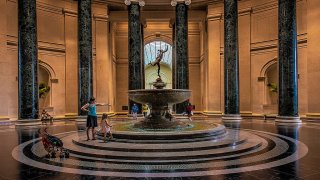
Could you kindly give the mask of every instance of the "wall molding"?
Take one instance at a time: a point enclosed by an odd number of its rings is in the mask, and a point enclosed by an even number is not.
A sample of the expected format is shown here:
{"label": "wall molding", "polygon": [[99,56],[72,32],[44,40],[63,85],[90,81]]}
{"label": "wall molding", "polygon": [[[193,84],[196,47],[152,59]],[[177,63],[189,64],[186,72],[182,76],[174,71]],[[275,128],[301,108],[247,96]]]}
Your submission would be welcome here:
{"label": "wall molding", "polygon": [[52,5],[37,1],[37,10],[39,10],[52,13],[62,15],[63,13],[63,8],[61,7],[54,6]]}
{"label": "wall molding", "polygon": [[67,16],[77,17],[78,14],[76,10],[64,8],[62,9],[62,13],[66,15]]}
{"label": "wall molding", "polygon": [[[270,1],[266,3],[256,6],[252,7],[252,13],[254,14],[263,12],[275,9],[278,9],[278,0],[273,0],[275,1]],[[307,1],[305,0],[296,0],[297,6],[299,5],[298,3],[303,1]]]}
{"label": "wall molding", "polygon": [[[278,47],[278,39],[271,39],[273,40],[263,41],[259,42],[251,43],[251,52],[263,51],[271,49],[277,49]],[[307,33],[305,33],[297,35],[297,44],[298,48],[306,47],[307,45]]]}
{"label": "wall molding", "polygon": [[[38,41],[38,47],[39,53],[45,54],[45,52],[51,52],[60,54],[64,55],[66,51],[65,45],[63,44],[54,43],[50,42]],[[7,36],[7,47],[12,46],[11,49],[14,47],[17,47],[13,49],[17,49],[18,43],[18,38],[14,36],[8,35]]]}
{"label": "wall molding", "polygon": [[109,20],[109,16],[106,14],[93,14],[93,18],[95,21],[99,21],[108,22]]}

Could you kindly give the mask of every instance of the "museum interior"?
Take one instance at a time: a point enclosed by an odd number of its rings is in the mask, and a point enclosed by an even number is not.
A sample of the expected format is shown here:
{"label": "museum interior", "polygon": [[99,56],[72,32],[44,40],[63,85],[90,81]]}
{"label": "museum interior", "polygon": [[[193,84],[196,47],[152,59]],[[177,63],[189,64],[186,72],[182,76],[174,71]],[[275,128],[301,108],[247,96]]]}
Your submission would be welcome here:
{"label": "museum interior", "polygon": [[0,0],[0,119],[0,156],[3,163],[0,167],[0,179],[115,179],[119,180],[154,179],[186,179],[190,180],[233,179],[319,179],[320,143],[317,138],[320,134],[320,75],[320,0]]}

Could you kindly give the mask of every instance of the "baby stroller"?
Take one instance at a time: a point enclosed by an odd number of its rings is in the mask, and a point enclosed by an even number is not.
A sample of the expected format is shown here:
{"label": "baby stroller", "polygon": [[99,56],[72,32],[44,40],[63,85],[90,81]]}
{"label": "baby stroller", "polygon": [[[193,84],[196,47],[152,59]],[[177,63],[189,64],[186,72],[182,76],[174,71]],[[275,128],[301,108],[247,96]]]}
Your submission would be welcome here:
{"label": "baby stroller", "polygon": [[67,149],[63,148],[63,142],[57,137],[51,135],[47,133],[47,128],[45,128],[41,133],[41,129],[38,130],[39,134],[42,138],[42,142],[45,149],[48,153],[46,156],[46,158],[56,158],[57,151],[58,152],[60,152],[60,158],[69,158],[69,152]]}

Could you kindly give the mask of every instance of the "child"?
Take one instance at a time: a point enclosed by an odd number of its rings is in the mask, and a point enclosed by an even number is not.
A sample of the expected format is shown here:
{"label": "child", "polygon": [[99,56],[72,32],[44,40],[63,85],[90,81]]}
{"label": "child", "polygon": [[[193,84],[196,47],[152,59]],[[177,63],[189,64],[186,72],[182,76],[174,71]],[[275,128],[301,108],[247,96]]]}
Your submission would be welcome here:
{"label": "child", "polygon": [[106,136],[108,133],[111,140],[113,137],[111,131],[111,127],[113,127],[109,124],[111,123],[108,123],[108,117],[106,113],[105,112],[102,116],[101,123],[101,132],[103,133],[104,137],[104,142],[106,142]]}
{"label": "child", "polygon": [[95,98],[93,97],[91,97],[88,103],[87,103],[83,106],[81,108],[82,111],[88,112],[88,114],[86,124],[87,127],[86,131],[87,135],[87,141],[89,141],[89,131],[91,128],[92,132],[92,140],[96,140],[95,137],[95,132],[94,130],[96,126],[97,128],[97,119],[96,106],[106,106],[106,105],[110,106],[109,104],[103,103],[96,103]]}

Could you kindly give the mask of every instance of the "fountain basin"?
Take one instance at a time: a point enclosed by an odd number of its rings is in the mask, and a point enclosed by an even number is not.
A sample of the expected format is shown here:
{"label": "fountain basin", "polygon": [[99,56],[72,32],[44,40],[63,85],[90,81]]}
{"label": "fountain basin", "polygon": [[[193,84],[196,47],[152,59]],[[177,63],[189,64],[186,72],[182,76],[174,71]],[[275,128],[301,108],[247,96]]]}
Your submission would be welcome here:
{"label": "fountain basin", "polygon": [[129,93],[129,98],[134,101],[138,103],[144,104],[148,104],[152,106],[165,106],[180,103],[186,101],[191,96],[191,92],[190,90],[182,89],[143,89],[139,90],[130,90]]}
{"label": "fountain basin", "polygon": [[134,128],[141,129],[145,129],[143,130],[149,129],[160,130],[158,129],[166,130],[183,129],[188,127],[188,123],[179,121],[175,121],[172,115],[169,110],[170,106],[174,104],[181,103],[190,98],[191,92],[190,90],[182,89],[144,89],[140,90],[129,90],[129,98],[134,101],[138,103],[144,104],[148,104],[150,108],[150,116],[145,117],[144,121],[142,121],[135,123]]}

